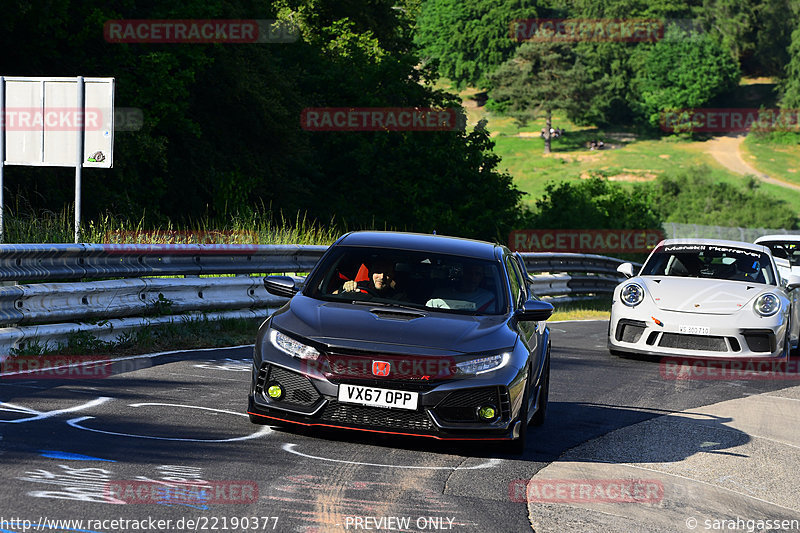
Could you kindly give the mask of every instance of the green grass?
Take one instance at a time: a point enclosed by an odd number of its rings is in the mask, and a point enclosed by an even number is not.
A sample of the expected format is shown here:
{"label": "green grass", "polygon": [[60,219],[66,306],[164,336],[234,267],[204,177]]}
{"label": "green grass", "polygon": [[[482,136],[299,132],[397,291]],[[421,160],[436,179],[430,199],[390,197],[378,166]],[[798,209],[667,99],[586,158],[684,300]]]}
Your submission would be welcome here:
{"label": "green grass", "polygon": [[748,164],[773,178],[798,185],[800,185],[800,145],[782,145],[760,141],[757,137],[749,134],[742,146],[743,157]]}
{"label": "green grass", "polygon": [[200,318],[195,320],[181,321],[139,329],[119,337],[115,343],[100,340],[88,332],[80,332],[70,335],[67,342],[55,344],[43,343],[34,339],[28,342],[24,349],[12,350],[11,356],[42,355],[82,355],[105,356],[110,358],[179,349],[209,348],[253,344],[255,340],[258,327],[263,320],[227,319],[216,321]]}
{"label": "green grass", "polygon": [[610,296],[605,298],[601,298],[558,304],[554,304],[556,308],[550,320],[553,321],[576,320],[587,320],[592,319],[607,320],[610,318],[611,300]]}
{"label": "green grass", "polygon": [[[95,220],[85,221],[82,225],[81,242],[92,243],[199,244],[296,244],[329,245],[342,233],[332,224],[327,227],[313,224],[299,214],[292,220],[285,220],[281,214],[274,218],[270,211],[260,211],[245,217],[232,217],[225,220],[201,220],[187,224],[170,224],[166,227],[154,228],[145,224],[143,220],[133,221],[106,215]],[[74,243],[74,218],[71,210],[67,209],[59,213],[48,212],[20,215],[6,212],[4,217],[5,227],[4,243]]]}

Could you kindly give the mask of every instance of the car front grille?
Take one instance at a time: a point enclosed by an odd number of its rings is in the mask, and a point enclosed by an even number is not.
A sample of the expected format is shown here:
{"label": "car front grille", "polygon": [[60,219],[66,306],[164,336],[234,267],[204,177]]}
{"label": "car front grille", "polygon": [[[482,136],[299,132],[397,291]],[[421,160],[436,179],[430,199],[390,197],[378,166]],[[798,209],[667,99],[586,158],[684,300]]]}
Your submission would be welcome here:
{"label": "car front grille", "polygon": [[395,390],[400,390],[420,392],[425,392],[431,390],[442,382],[407,380],[375,379],[349,379],[345,380],[329,379],[333,384],[350,384],[367,387],[380,388]]}
{"label": "car front grille", "polygon": [[351,426],[359,426],[373,428],[385,428],[420,431],[432,431],[434,427],[427,413],[423,411],[417,411],[381,408],[347,404],[333,400],[329,400],[321,414],[321,419],[326,422]]}
{"label": "car front grille", "polygon": [[662,347],[691,350],[724,352],[728,350],[724,337],[716,336],[694,335],[670,333],[663,333],[657,345]]}
{"label": "car front grille", "polygon": [[480,406],[490,404],[497,408],[502,417],[510,412],[510,403],[506,397],[504,402],[501,397],[498,387],[485,387],[485,388],[461,390],[450,393],[445,399],[432,410],[445,422],[468,423],[480,422],[476,412]]}
{"label": "car front grille", "polygon": [[270,400],[277,406],[284,405],[288,407],[309,407],[316,403],[321,397],[316,389],[312,384],[309,379],[301,374],[272,365],[264,363],[259,372],[256,385],[256,391],[260,393],[264,393],[268,383],[277,382],[282,386],[285,392],[285,396],[280,400]]}

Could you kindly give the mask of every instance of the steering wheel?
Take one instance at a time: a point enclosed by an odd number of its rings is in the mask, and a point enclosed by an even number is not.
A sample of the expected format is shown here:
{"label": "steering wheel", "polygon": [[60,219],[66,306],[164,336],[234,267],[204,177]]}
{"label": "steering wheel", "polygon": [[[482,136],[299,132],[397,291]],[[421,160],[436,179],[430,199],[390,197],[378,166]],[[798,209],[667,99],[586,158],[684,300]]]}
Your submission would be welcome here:
{"label": "steering wheel", "polygon": [[367,286],[358,286],[354,292],[357,292],[366,293],[374,297],[379,297],[380,295],[374,288]]}
{"label": "steering wheel", "polygon": [[380,295],[375,289],[367,285],[358,285],[352,290],[346,291],[347,293],[354,294],[368,294],[374,297],[379,297]]}

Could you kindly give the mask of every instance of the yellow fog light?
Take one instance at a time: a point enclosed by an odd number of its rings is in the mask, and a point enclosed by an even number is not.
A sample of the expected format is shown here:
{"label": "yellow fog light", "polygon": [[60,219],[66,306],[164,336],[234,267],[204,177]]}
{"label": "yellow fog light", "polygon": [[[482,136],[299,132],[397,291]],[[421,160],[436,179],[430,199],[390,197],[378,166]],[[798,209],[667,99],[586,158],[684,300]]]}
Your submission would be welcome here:
{"label": "yellow fog light", "polygon": [[269,385],[267,389],[267,393],[269,397],[275,400],[280,400],[284,395],[284,391],[281,385],[276,383],[272,383],[274,384]]}
{"label": "yellow fog light", "polygon": [[495,407],[490,405],[485,405],[487,406],[482,406],[478,408],[478,415],[482,420],[489,421],[495,419],[497,414]]}

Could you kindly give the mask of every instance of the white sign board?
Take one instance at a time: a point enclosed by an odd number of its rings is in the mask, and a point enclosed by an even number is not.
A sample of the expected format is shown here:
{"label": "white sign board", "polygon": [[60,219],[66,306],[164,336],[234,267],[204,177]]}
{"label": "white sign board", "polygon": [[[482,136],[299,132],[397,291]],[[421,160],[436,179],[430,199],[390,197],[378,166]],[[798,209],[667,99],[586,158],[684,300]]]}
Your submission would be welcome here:
{"label": "white sign board", "polygon": [[[114,110],[114,78],[84,78],[83,100],[79,102],[78,78],[51,78],[5,77],[5,102],[0,125],[4,130],[5,152],[4,165],[84,167],[89,168],[111,168],[113,163]],[[82,161],[77,161],[80,136],[83,142]]]}

